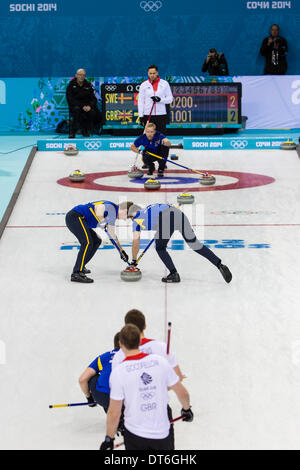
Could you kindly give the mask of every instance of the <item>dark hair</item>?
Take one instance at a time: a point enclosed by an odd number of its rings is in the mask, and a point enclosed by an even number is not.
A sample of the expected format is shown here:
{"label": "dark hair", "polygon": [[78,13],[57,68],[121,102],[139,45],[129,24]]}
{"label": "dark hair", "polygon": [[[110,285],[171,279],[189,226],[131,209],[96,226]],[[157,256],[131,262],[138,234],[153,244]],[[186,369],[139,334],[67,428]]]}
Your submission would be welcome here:
{"label": "dark hair", "polygon": [[143,313],[137,309],[130,309],[125,316],[125,325],[128,324],[132,324],[136,326],[139,330],[141,334],[145,328],[145,317]]}
{"label": "dark hair", "polygon": [[280,28],[279,27],[277,24],[272,24],[270,28],[270,31],[274,25],[276,28],[277,26],[278,32]]}
{"label": "dark hair", "polygon": [[128,213],[129,208],[133,205],[133,202],[131,201],[123,201],[125,202],[121,202],[119,205],[119,209],[122,210],[126,209]]}
{"label": "dark hair", "polygon": [[119,349],[120,347],[119,342],[120,332],[118,332],[114,337],[114,349]]}
{"label": "dark hair", "polygon": [[149,70],[149,69],[153,69],[153,68],[157,71],[158,71],[158,67],[157,66],[153,64],[154,65],[151,65],[148,67],[148,72]]}
{"label": "dark hair", "polygon": [[217,52],[215,48],[211,48],[209,51],[210,53],[215,52],[216,53]]}
{"label": "dark hair", "polygon": [[131,350],[138,349],[140,342],[140,332],[138,328],[134,325],[132,324],[128,324],[124,326],[120,332],[119,340],[126,349]]}

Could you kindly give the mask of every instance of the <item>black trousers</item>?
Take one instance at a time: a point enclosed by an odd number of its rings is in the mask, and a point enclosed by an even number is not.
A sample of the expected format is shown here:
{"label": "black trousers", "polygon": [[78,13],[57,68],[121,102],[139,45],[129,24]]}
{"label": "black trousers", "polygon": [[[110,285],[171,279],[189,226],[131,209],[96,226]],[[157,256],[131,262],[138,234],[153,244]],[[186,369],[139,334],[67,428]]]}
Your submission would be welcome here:
{"label": "black trousers", "polygon": [[[149,170],[154,171],[155,167],[154,162],[158,162],[158,167],[159,171],[164,171],[164,170],[166,166],[166,161],[162,159],[157,158],[145,153],[145,155],[143,155],[143,162],[148,166]],[[158,150],[149,150],[150,153],[156,154],[162,157],[167,159],[169,154],[169,147],[168,147],[164,145],[160,145],[157,149]],[[147,148],[146,151],[147,153]]]}
{"label": "black trousers", "polygon": [[80,244],[80,248],[73,271],[73,273],[84,271],[83,270],[85,266],[92,258],[101,244],[102,240],[98,236],[95,231],[87,226],[84,216],[73,210],[70,210],[66,215],[66,224],[69,230],[75,235],[78,240]]}
{"label": "black trousers", "polygon": [[150,439],[141,437],[134,434],[129,431],[125,427],[124,436],[125,450],[152,450],[156,451],[163,450],[174,450],[174,441],[172,440],[171,431],[166,438],[162,439]]}
{"label": "black trousers", "polygon": [[95,127],[101,123],[101,115],[98,109],[92,107],[90,111],[84,111],[81,106],[75,106],[70,109],[70,115],[72,118],[71,129],[74,134],[79,129],[86,131],[92,131]]}
{"label": "black trousers", "polygon": [[89,389],[92,396],[95,402],[103,408],[106,414],[109,407],[110,397],[109,393],[107,393],[101,392],[96,389],[96,385],[99,377],[100,376],[96,375],[89,381]]}
{"label": "black trousers", "polygon": [[[151,115],[150,122],[154,123],[156,126],[157,131],[161,132],[162,134],[166,135],[166,125],[168,122],[168,116],[166,115]],[[145,115],[144,117],[147,123],[149,116],[150,115]]]}
{"label": "black trousers", "polygon": [[198,240],[192,227],[188,219],[184,213],[175,207],[172,207],[167,209],[159,214],[158,226],[156,227],[155,242],[157,253],[162,261],[171,273],[177,271],[171,257],[167,251],[167,245],[174,231],[179,231],[186,242],[195,252],[203,256],[216,266],[222,261],[208,248]]}

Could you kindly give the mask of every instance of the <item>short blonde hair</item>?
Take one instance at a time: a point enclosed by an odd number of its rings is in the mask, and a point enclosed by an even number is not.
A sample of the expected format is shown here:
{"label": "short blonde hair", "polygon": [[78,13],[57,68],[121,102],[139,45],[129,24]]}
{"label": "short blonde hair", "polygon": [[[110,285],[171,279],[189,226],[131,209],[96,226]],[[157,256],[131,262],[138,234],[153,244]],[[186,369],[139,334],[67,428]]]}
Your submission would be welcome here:
{"label": "short blonde hair", "polygon": [[147,124],[146,123],[146,128],[150,127],[156,129],[156,125],[154,123],[150,122]]}

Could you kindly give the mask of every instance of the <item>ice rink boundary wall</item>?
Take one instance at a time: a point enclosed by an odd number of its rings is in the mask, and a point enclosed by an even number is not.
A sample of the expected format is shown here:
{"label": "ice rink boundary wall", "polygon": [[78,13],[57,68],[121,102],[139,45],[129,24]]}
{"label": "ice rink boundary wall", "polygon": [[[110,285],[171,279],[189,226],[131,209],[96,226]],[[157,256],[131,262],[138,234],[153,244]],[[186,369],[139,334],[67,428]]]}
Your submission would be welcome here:
{"label": "ice rink boundary wall", "polygon": [[[182,138],[183,149],[188,150],[251,150],[280,149],[282,143],[291,137],[298,140],[299,131],[294,134],[288,131],[268,136],[260,137],[262,136],[244,137],[240,136],[236,137],[190,137]],[[67,139],[48,139],[38,140],[37,145],[39,151],[54,151],[52,152],[62,151],[71,144],[75,144],[79,151],[120,151],[129,150],[135,138],[115,138],[111,139],[107,138],[81,139]],[[173,146],[175,154],[176,149]],[[173,141],[171,136],[171,142]]]}
{"label": "ice rink boundary wall", "polygon": [[37,151],[37,146],[33,146],[31,150],[27,160],[15,189],[5,212],[0,222],[0,240],[4,230],[8,222],[10,217],[18,198],[25,180],[34,158]]}

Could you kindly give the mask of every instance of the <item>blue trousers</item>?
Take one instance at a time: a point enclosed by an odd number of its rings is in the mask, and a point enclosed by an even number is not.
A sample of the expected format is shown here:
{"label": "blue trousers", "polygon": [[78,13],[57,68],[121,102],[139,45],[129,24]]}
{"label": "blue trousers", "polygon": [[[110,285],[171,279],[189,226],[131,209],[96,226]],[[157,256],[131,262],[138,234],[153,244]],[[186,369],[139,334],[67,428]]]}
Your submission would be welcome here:
{"label": "blue trousers", "polygon": [[73,269],[73,273],[84,271],[83,270],[85,266],[92,258],[101,244],[102,240],[98,236],[94,230],[88,227],[85,218],[75,210],[70,210],[66,215],[66,224],[69,230],[75,235],[78,240],[80,244],[80,250],[79,250],[75,265]]}

